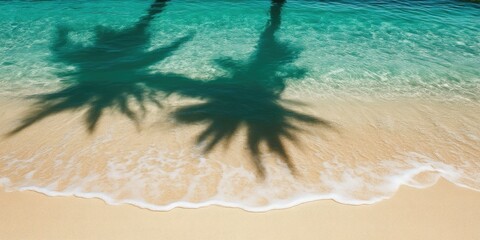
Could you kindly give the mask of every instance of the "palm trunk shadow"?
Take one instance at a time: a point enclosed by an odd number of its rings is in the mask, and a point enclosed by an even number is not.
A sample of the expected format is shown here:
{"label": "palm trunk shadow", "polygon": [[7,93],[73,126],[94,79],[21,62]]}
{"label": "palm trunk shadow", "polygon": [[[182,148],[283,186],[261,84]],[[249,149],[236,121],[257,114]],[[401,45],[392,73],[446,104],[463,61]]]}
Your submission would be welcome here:
{"label": "palm trunk shadow", "polygon": [[242,128],[246,128],[247,148],[259,176],[265,179],[266,169],[262,162],[260,146],[264,144],[267,149],[281,158],[292,174],[296,175],[297,171],[285,145],[285,140],[299,145],[296,135],[304,130],[300,125],[318,125],[325,128],[333,127],[328,121],[298,112],[282,104],[281,94],[285,88],[285,78],[297,78],[302,76],[305,71],[298,69],[291,70],[287,76],[278,76],[278,72],[298,58],[300,51],[278,40],[275,35],[281,25],[281,13],[285,0],[273,0],[270,9],[270,18],[258,41],[256,49],[247,63],[238,63],[229,59],[218,60],[218,64],[230,71],[230,77],[223,77],[212,80],[196,88],[178,91],[187,96],[203,99],[205,102],[179,108],[171,115],[181,124],[206,124],[206,128],[198,135],[196,140],[197,144],[205,143],[204,152],[208,153],[223,141],[227,146],[233,136]]}
{"label": "palm trunk shadow", "polygon": [[6,135],[10,136],[20,132],[43,119],[56,114],[69,111],[86,110],[84,121],[88,131],[93,132],[107,109],[120,113],[130,119],[138,126],[139,122],[145,111],[145,105],[152,103],[158,106],[161,105],[158,99],[159,92],[155,89],[151,89],[145,86],[147,81],[162,79],[162,74],[151,74],[147,68],[164,60],[170,56],[192,38],[192,35],[182,37],[166,46],[149,51],[150,37],[148,29],[155,16],[161,13],[165,8],[168,0],[156,0],[149,8],[146,15],[140,18],[132,27],[120,30],[103,27],[97,27],[94,42],[90,45],[82,45],[71,41],[68,36],[71,30],[65,27],[59,27],[51,48],[53,62],[72,66],[76,70],[69,72],[65,71],[57,74],[65,79],[66,85],[61,89],[55,92],[34,96],[35,101],[30,112],[23,118],[18,126]]}
{"label": "palm trunk shadow", "polygon": [[[286,86],[285,82],[287,78],[299,78],[306,72],[302,69],[292,69],[286,74],[278,75],[283,69],[298,58],[299,50],[278,40],[275,35],[281,26],[281,13],[285,0],[273,0],[270,9],[270,18],[258,41],[256,49],[246,63],[236,62],[229,59],[219,59],[217,63],[230,72],[229,77],[220,77],[210,81],[204,82],[173,74],[152,74],[147,68],[166,59],[191,39],[192,35],[182,37],[165,47],[149,51],[150,36],[147,30],[155,16],[163,11],[168,0],[157,0],[146,13],[133,27],[121,30],[117,30],[101,27],[96,29],[96,38],[92,45],[86,46],[72,42],[68,36],[70,29],[59,27],[55,41],[51,48],[53,55],[53,61],[74,66],[76,71],[59,73],[59,76],[66,78],[66,86],[58,91],[36,96],[31,112],[24,117],[19,125],[9,133],[10,136],[20,132],[41,120],[56,114],[69,111],[86,110],[85,123],[88,132],[93,132],[106,110],[113,110],[125,116],[138,125],[145,112],[147,103],[161,106],[160,97],[175,93],[183,97],[203,99],[203,103],[180,107],[171,114],[177,122],[183,124],[206,124],[206,128],[196,138],[197,143],[206,143],[204,150],[207,154],[223,142],[227,147],[234,135],[243,128],[246,128],[246,139],[248,151],[260,177],[266,177],[266,170],[262,160],[262,144],[269,151],[277,155],[295,176],[297,171],[286,146],[286,141],[299,145],[299,141],[296,135],[304,131],[306,125],[315,125],[325,128],[333,127],[328,121],[293,110],[294,103],[288,105],[283,102],[281,96]],[[130,107],[133,100],[137,108]]]}

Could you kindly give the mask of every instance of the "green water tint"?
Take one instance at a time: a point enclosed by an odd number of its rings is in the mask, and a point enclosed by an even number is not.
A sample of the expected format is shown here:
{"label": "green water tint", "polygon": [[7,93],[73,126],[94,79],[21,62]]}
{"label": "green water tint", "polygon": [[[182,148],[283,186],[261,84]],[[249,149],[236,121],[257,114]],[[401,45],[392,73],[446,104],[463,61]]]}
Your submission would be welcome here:
{"label": "green water tint", "polygon": [[[328,94],[333,89],[350,89],[366,94],[384,91],[388,94],[398,91],[416,93],[424,90],[438,93],[451,92],[470,99],[477,99],[480,71],[477,67],[480,42],[475,37],[480,26],[471,19],[477,15],[476,5],[447,1],[439,3],[420,1],[417,5],[400,2],[390,2],[294,1],[272,1],[266,25],[255,24],[264,20],[257,16],[267,9],[266,1],[253,1],[246,3],[218,2],[219,6],[227,5],[227,12],[216,11],[214,2],[182,1],[155,1],[146,13],[136,12],[139,7],[133,7],[129,15],[115,14],[111,9],[121,9],[121,3],[103,0],[97,4],[73,2],[60,7],[77,9],[79,19],[67,18],[67,25],[58,25],[66,17],[59,13],[43,20],[45,12],[56,11],[45,2],[37,6],[47,9],[32,12],[32,16],[19,15],[19,25],[36,17],[55,26],[54,37],[48,42],[50,54],[41,60],[44,55],[32,37],[46,32],[33,28],[9,26],[0,39],[14,40],[17,29],[33,29],[30,33],[29,57],[25,57],[19,43],[8,43],[2,52],[6,58],[2,64],[9,71],[1,74],[8,79],[9,73],[20,67],[21,73],[38,72],[56,73],[52,78],[64,80],[60,90],[35,96],[36,101],[30,112],[10,134],[16,134],[41,120],[58,113],[86,109],[85,126],[90,133],[94,132],[100,120],[108,110],[117,111],[139,127],[149,105],[161,106],[164,98],[174,93],[186,99],[201,99],[201,103],[176,108],[170,113],[179,125],[205,124],[205,128],[196,138],[197,144],[205,144],[204,151],[208,152],[222,143],[228,146],[232,137],[244,126],[246,130],[246,146],[261,176],[265,173],[260,157],[262,144],[282,158],[294,174],[295,168],[285,147],[286,140],[299,144],[296,135],[311,123],[314,127],[332,128],[328,121],[294,111],[302,103],[282,100],[282,95],[288,86],[302,89],[300,93]],[[104,13],[106,24],[94,26],[92,10]],[[34,71],[35,67],[29,65],[32,71],[21,69],[20,59],[24,65],[35,62],[43,69],[54,67],[55,71]],[[236,39],[217,45],[219,37]],[[208,67],[216,71],[199,77],[198,72],[207,72]],[[134,13],[142,18],[130,23]],[[133,6],[141,6],[145,3],[132,1]],[[239,34],[248,31],[248,36]],[[22,79],[8,82],[4,86]]]}
{"label": "green water tint", "polygon": [[[480,13],[478,4],[452,0],[428,1],[321,1],[291,0],[284,6],[282,28],[275,34],[279,40],[301,48],[301,52],[292,64],[307,71],[302,78],[292,78],[287,80],[289,90],[295,89],[299,96],[306,94],[320,96],[335,95],[339,93],[382,96],[395,95],[423,96],[432,95],[466,98],[478,101],[477,93],[480,89],[480,71],[478,67],[480,60]],[[60,80],[54,70],[73,66],[46,61],[52,54],[48,49],[59,24],[63,24],[74,30],[68,35],[75,42],[88,45],[95,41],[95,26],[102,25],[114,29],[130,28],[144,13],[147,3],[135,0],[123,1],[46,1],[36,2],[16,1],[0,2],[0,23],[2,27],[0,34],[0,93],[16,92],[21,88],[38,88],[37,92],[57,86]],[[226,57],[246,62],[255,49],[259,35],[263,31],[269,2],[264,0],[240,1],[217,0],[213,1],[186,0],[171,2],[168,7],[149,27],[151,48],[162,47],[194,31],[195,35],[171,56],[152,66],[151,70],[167,73],[176,73],[196,79],[211,80],[229,73],[212,60]]]}
{"label": "green water tint", "polygon": [[[75,43],[68,38],[69,29],[64,27],[59,28],[51,49],[54,61],[76,66],[73,72],[60,73],[60,77],[68,79],[66,86],[56,92],[39,95],[31,113],[23,119],[21,124],[9,134],[18,133],[42,119],[58,113],[86,108],[85,124],[89,132],[93,132],[100,119],[107,109],[112,109],[131,119],[136,125],[140,124],[140,120],[146,113],[146,105],[153,103],[160,107],[162,97],[175,93],[184,97],[201,99],[205,102],[176,109],[171,115],[181,124],[190,124],[205,123],[206,127],[197,138],[197,143],[206,143],[205,152],[209,152],[221,142],[229,143],[231,138],[242,126],[246,127],[247,146],[260,176],[264,177],[265,173],[260,156],[260,145],[265,143],[270,151],[279,155],[294,174],[295,168],[284,145],[284,141],[298,142],[295,134],[303,130],[297,123],[317,124],[327,128],[331,127],[328,121],[298,112],[284,105],[294,106],[301,103],[280,104],[286,78],[299,78],[306,72],[302,69],[287,67],[298,58],[301,51],[279,40],[274,36],[281,26],[281,11],[285,1],[272,1],[269,21],[260,36],[256,49],[247,62],[240,62],[229,59],[220,59],[215,62],[229,72],[228,76],[220,77],[206,82],[180,75],[155,73],[149,72],[148,67],[162,61],[173,54],[185,43],[191,39],[192,35],[185,36],[164,47],[148,50],[150,40],[147,28],[156,15],[162,12],[168,1],[156,1],[148,11],[133,27],[117,30],[102,27],[96,28],[94,44],[86,46]],[[140,107],[140,111],[131,107],[130,98]]]}
{"label": "green water tint", "polygon": [[96,39],[92,45],[86,45],[76,44],[67,37],[70,31],[67,27],[59,27],[57,35],[51,48],[53,61],[75,66],[76,70],[72,72],[60,72],[59,76],[67,80],[66,86],[59,91],[38,96],[38,100],[35,107],[37,110],[24,119],[22,124],[10,133],[16,133],[44,118],[60,112],[84,108],[88,109],[85,121],[89,131],[93,131],[102,115],[107,108],[114,108],[138,124],[138,115],[128,106],[130,97],[143,107],[144,102],[149,101],[159,104],[154,91],[141,85],[151,76],[146,68],[168,57],[188,39],[184,38],[178,40],[168,46],[150,51],[146,50],[151,42],[147,29],[154,16],[162,11],[167,1],[157,1],[151,8],[148,14],[142,18],[132,27],[121,30],[116,30],[103,27],[98,27],[95,32]]}
{"label": "green water tint", "polygon": [[[35,93],[30,111],[0,144],[5,153],[0,158],[0,184],[7,189],[37,191],[50,195],[96,197],[112,204],[127,203],[155,210],[168,210],[178,206],[191,208],[212,205],[235,207],[256,211],[284,208],[319,199],[329,199],[348,204],[370,204],[391,197],[401,185],[424,187],[432,185],[441,177],[462,187],[479,189],[477,96],[480,91],[479,46],[479,5],[456,0],[436,1],[287,1],[156,1],[149,7],[150,1],[0,1],[0,21],[6,30],[0,32],[0,97]],[[122,124],[110,123],[105,130],[99,123],[112,112],[139,127],[150,121],[156,106],[174,121],[178,128],[141,133],[139,138],[131,138],[132,129]],[[54,120],[53,115],[76,111],[84,113],[84,126],[71,125],[74,119],[45,136],[38,133],[59,123],[41,120]],[[207,153],[224,145],[230,151],[224,156],[217,156],[215,152],[205,158],[195,147],[183,145],[189,140],[177,137],[191,135],[190,129],[198,134],[190,137]],[[323,112],[326,119],[300,112],[303,96]],[[243,163],[230,163],[244,148],[258,173]],[[87,142],[77,130],[84,128],[90,135]],[[410,98],[383,102],[390,95]],[[348,97],[345,102],[338,98],[321,97],[330,94]],[[4,113],[5,120],[10,121],[11,104]],[[33,137],[28,149],[17,148]],[[441,99],[430,98],[429,94],[441,95]],[[181,97],[180,105],[169,103]],[[269,163],[282,160],[283,164]]]}

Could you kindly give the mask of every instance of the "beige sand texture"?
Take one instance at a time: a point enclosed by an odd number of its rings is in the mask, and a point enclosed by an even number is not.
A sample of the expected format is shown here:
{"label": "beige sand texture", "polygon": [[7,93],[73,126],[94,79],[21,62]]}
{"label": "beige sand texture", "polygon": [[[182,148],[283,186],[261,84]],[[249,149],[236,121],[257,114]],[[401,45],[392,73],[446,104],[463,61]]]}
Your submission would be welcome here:
{"label": "beige sand texture", "polygon": [[[343,194],[343,200],[371,200],[372,196],[379,197],[391,196],[401,182],[413,185],[430,185],[440,175],[453,182],[480,190],[478,156],[480,156],[480,112],[476,111],[478,105],[461,102],[446,103],[413,99],[393,101],[336,101],[329,99],[321,101],[310,99],[308,106],[294,110],[323,118],[332,123],[333,128],[294,122],[302,131],[290,131],[297,141],[291,141],[282,135],[278,137],[297,172],[295,178],[273,150],[259,143],[261,163],[267,170],[268,177],[264,180],[253,175],[258,172],[246,136],[247,128],[243,127],[230,139],[223,139],[213,151],[204,152],[196,141],[201,132],[207,129],[208,124],[177,125],[169,116],[169,110],[150,111],[138,129],[127,117],[106,111],[94,132],[90,133],[85,130],[84,111],[68,111],[50,116],[11,136],[3,135],[17,126],[32,108],[26,100],[0,102],[7,107],[0,109],[0,145],[0,177],[4,177],[12,189],[19,189],[27,186],[38,187],[48,191],[65,192],[103,193],[119,201],[133,199],[159,206],[165,206],[173,202],[184,201],[196,203],[212,200],[218,200],[264,206],[273,199],[285,200],[288,196],[297,196],[301,193],[331,193],[331,187],[338,186],[336,194]],[[426,173],[410,180],[407,175],[419,169]],[[271,198],[266,200],[260,195],[253,200],[246,199],[259,191]],[[187,103],[171,99],[165,108]]]}
{"label": "beige sand texture", "polygon": [[443,180],[432,187],[425,189],[415,189],[404,187],[391,199],[373,205],[355,206],[344,205],[331,201],[320,201],[308,203],[288,209],[271,211],[264,213],[252,213],[237,209],[212,206],[198,209],[177,209],[167,212],[155,212],[128,205],[110,206],[98,199],[83,199],[72,197],[50,197],[34,192],[19,192],[5,193],[2,189],[0,195],[0,204],[2,208],[0,216],[0,239],[60,239],[64,240],[73,239],[121,239],[289,239],[328,239],[349,240],[368,239],[449,240],[457,239],[468,240],[480,240],[480,193],[455,186]]}

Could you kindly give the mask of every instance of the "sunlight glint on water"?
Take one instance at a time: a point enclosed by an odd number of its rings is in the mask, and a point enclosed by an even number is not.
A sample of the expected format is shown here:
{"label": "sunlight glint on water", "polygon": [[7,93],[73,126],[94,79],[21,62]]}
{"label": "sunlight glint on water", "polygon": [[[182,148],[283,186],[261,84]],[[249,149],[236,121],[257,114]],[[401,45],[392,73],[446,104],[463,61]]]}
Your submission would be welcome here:
{"label": "sunlight glint on water", "polygon": [[418,187],[430,186],[442,177],[460,186],[480,190],[480,172],[478,163],[480,151],[479,103],[480,81],[480,5],[463,1],[292,1],[271,5],[270,1],[173,1],[150,8],[150,1],[0,1],[0,84],[2,139],[0,143],[0,183],[12,190],[33,190],[53,195],[72,195],[101,198],[111,203],[129,203],[157,210],[166,210],[177,206],[194,207],[217,204],[257,211],[288,207],[311,200],[329,199],[352,204],[374,203],[390,196],[403,184]]}

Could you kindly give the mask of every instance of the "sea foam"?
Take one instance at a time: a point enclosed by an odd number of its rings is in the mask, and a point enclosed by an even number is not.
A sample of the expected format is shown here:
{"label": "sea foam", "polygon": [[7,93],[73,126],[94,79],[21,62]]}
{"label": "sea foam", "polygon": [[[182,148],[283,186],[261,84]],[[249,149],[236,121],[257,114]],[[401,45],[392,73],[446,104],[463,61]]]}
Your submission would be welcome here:
{"label": "sea foam", "polygon": [[461,187],[480,191],[480,131],[479,127],[480,57],[480,17],[477,4],[458,1],[402,1],[353,1],[349,2],[289,1],[281,6],[266,1],[171,1],[155,16],[148,16],[153,12],[144,1],[0,1],[0,127],[0,185],[11,191],[31,190],[54,196],[76,196],[86,198],[99,198],[110,204],[131,204],[148,209],[165,211],[177,207],[195,208],[212,205],[242,208],[251,212],[285,208],[316,200],[329,199],[346,204],[372,204],[391,197],[403,185],[421,188],[431,186],[443,178]]}

